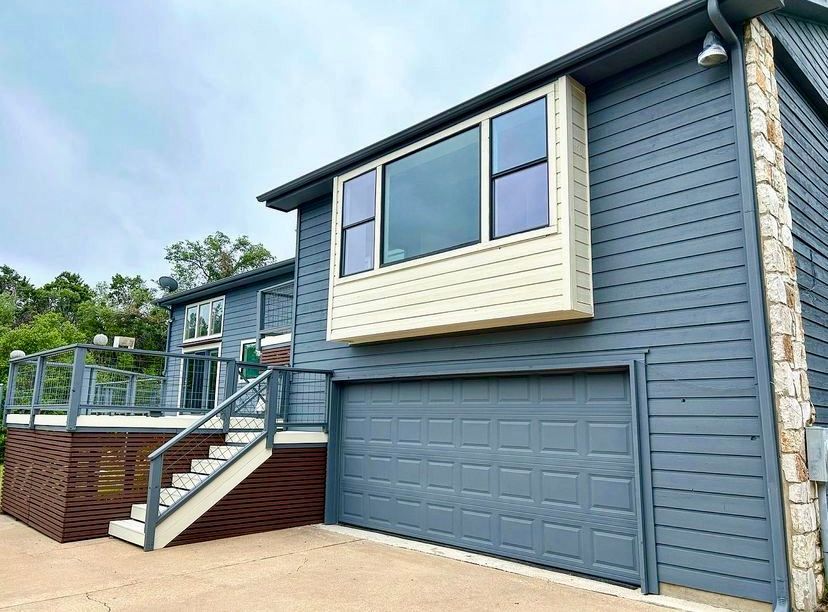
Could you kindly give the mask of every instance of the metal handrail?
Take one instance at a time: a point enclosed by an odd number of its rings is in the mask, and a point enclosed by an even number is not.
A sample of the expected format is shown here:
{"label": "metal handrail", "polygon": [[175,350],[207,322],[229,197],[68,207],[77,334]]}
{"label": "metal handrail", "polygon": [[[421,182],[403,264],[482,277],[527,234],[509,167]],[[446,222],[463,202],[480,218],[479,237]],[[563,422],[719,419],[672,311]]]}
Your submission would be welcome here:
{"label": "metal handrail", "polygon": [[21,363],[39,357],[43,357],[65,352],[72,349],[83,348],[95,351],[101,351],[114,352],[135,355],[145,355],[159,357],[172,357],[180,359],[185,358],[189,360],[218,361],[220,362],[245,364],[249,367],[257,366],[261,367],[262,364],[244,362],[228,357],[216,357],[206,356],[189,353],[179,353],[163,351],[157,351],[145,349],[132,349],[117,347],[103,346],[81,343],[76,343],[42,351],[30,354],[10,360],[10,363]]}
{"label": "metal handrail", "polygon": [[271,375],[271,370],[267,370],[251,381],[244,387],[231,395],[211,410],[150,454],[147,458],[151,461],[163,454],[183,438],[197,430],[206,422],[223,412],[227,407],[249,391],[252,386],[257,384]]}

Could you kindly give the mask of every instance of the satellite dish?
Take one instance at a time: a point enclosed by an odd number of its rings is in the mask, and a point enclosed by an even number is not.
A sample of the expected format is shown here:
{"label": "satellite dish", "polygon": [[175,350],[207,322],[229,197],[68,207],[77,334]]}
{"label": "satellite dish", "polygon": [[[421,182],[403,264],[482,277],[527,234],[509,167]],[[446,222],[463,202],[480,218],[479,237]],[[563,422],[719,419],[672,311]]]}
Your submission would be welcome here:
{"label": "satellite dish", "polygon": [[178,282],[173,278],[169,276],[161,276],[158,281],[158,284],[165,290],[169,292],[175,292],[178,288]]}

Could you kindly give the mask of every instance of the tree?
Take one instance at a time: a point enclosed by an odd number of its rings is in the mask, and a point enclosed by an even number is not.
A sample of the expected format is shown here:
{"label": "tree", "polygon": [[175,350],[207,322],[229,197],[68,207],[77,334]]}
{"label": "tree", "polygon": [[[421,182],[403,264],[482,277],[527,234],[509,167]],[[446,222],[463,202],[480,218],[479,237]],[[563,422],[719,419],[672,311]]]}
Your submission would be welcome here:
{"label": "tree", "polygon": [[263,244],[253,242],[245,235],[232,240],[220,230],[200,240],[185,240],[176,242],[166,247],[165,259],[171,264],[171,272],[178,282],[181,289],[186,289],[260,267],[274,262],[275,258]]}
{"label": "tree", "polygon": [[34,301],[35,303],[36,288],[27,277],[22,276],[12,268],[4,264],[0,268],[0,294],[10,295],[15,307],[14,323],[18,324],[29,320],[36,314]]}
{"label": "tree", "polygon": [[78,327],[91,337],[98,333],[104,333],[110,336],[118,335],[136,337],[136,347],[151,350],[166,350],[166,329],[168,314],[164,309],[155,305],[156,293],[140,275],[130,276],[115,274],[109,283],[100,283],[96,288],[95,299],[80,305],[78,309]]}
{"label": "tree", "polygon": [[58,275],[55,279],[36,290],[34,300],[37,313],[58,312],[71,322],[76,322],[76,315],[79,305],[92,299],[94,295],[88,284],[76,273],[65,271]]}
{"label": "tree", "polygon": [[35,316],[32,321],[6,330],[0,334],[0,370],[4,379],[8,369],[9,355],[12,350],[22,350],[27,354],[75,343],[83,342],[88,340],[81,330],[58,313],[46,313]]}

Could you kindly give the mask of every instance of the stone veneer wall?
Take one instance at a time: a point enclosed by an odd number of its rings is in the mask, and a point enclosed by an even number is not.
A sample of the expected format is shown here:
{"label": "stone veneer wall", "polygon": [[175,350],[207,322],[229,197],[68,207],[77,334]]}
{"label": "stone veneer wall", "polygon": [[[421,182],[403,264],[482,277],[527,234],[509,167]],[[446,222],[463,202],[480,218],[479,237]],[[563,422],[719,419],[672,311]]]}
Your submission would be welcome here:
{"label": "stone veneer wall", "polygon": [[783,152],[783,136],[776,80],[772,37],[757,18],[745,27],[745,49],[750,125],[753,152],[766,304],[769,320],[778,441],[781,468],[792,609],[806,611],[815,609],[824,592],[824,573],[819,536],[819,517],[815,483],[810,481],[806,462],[805,427],[813,422],[816,413],[810,400],[802,317],[797,281],[791,217]]}

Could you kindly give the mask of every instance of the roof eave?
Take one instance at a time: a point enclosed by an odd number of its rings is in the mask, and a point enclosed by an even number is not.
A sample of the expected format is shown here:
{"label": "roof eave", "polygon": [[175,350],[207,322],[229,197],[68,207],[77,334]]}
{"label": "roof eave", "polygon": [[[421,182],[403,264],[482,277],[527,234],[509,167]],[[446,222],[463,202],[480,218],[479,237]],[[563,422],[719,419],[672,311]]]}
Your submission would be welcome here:
{"label": "roof eave", "polygon": [[294,259],[291,258],[213,282],[204,284],[194,288],[170,294],[155,301],[157,306],[174,306],[183,303],[188,303],[217,295],[230,290],[279,276],[290,275],[294,272]]}

